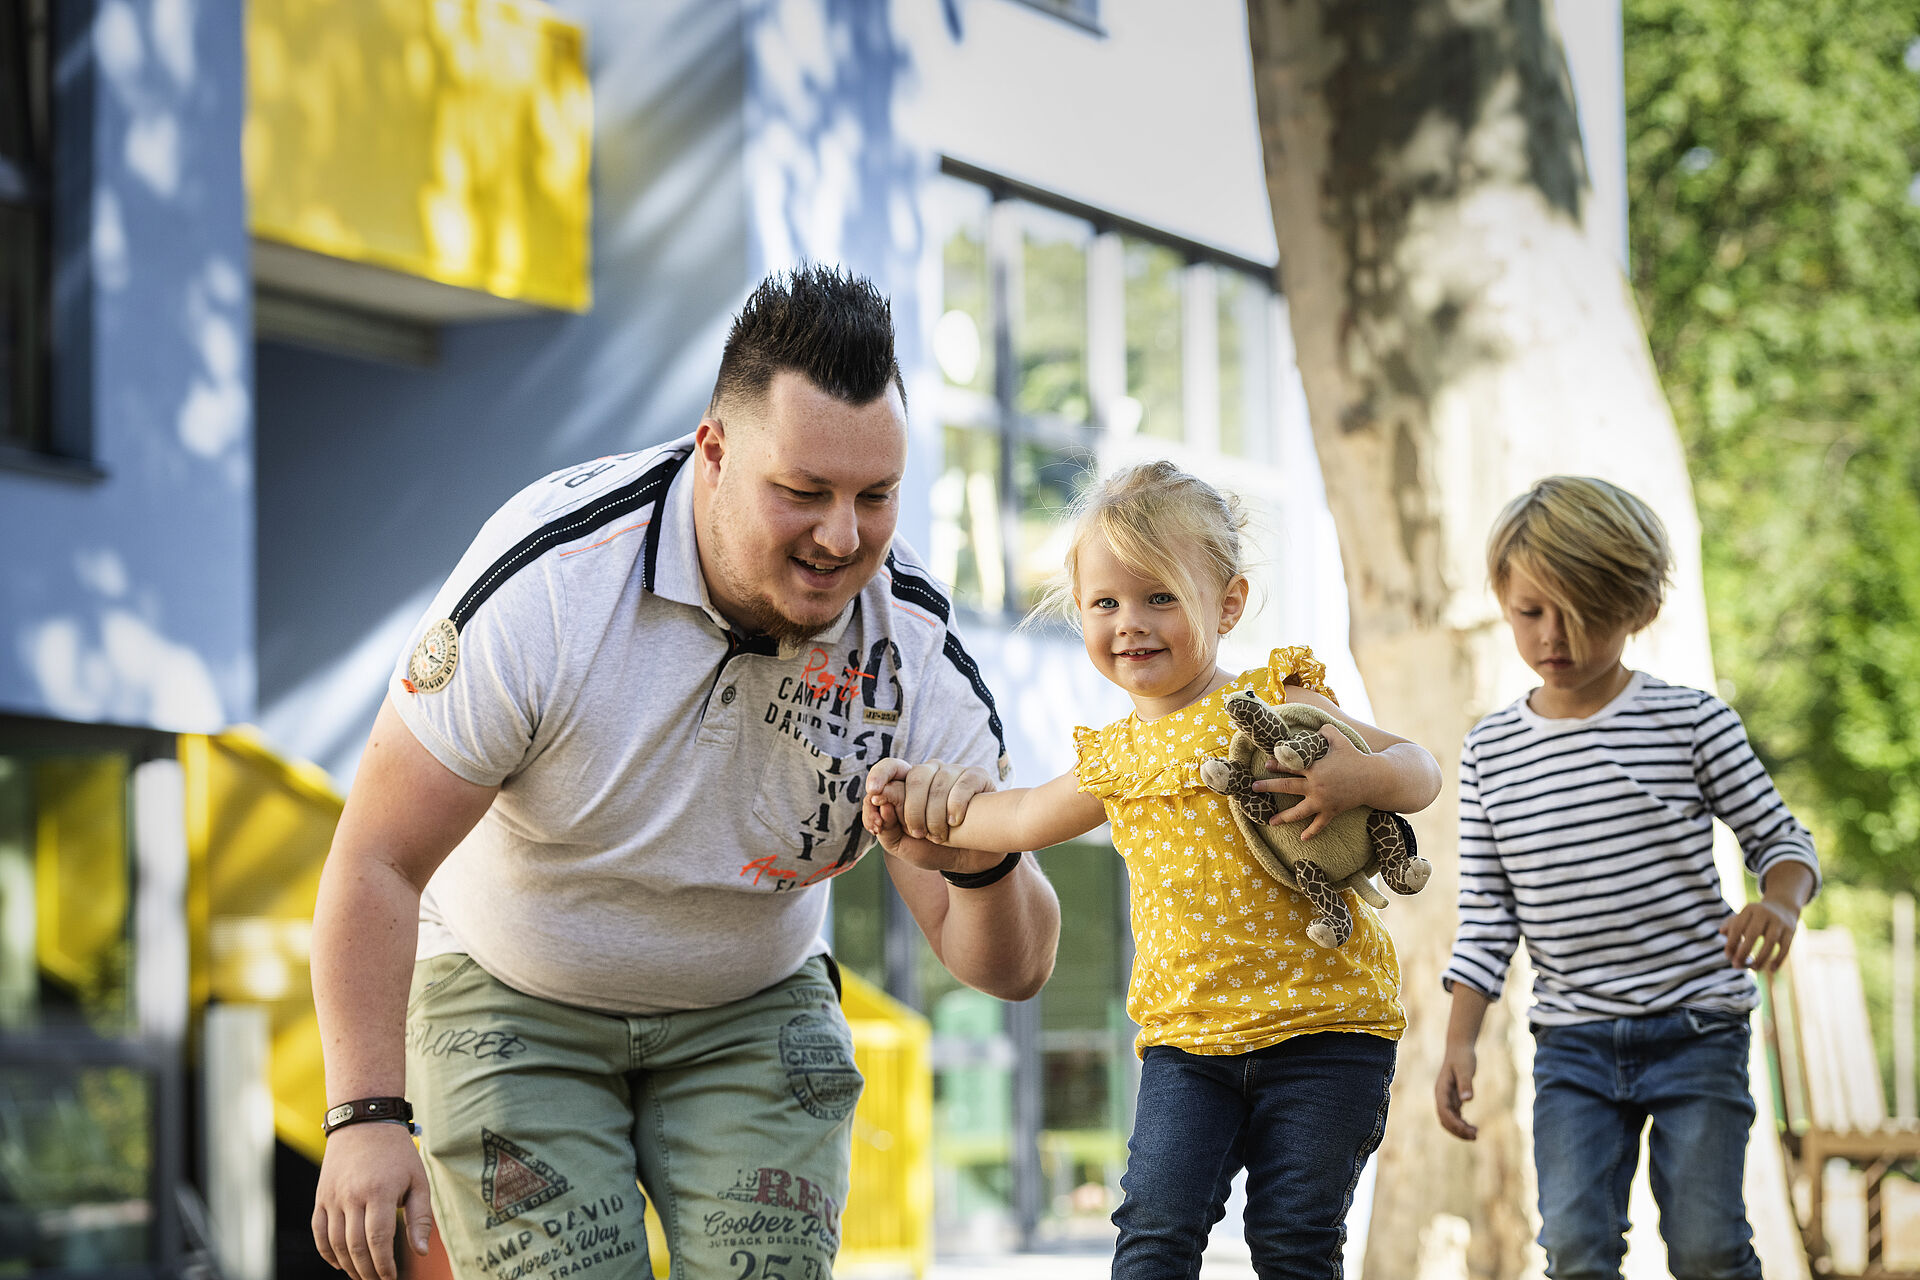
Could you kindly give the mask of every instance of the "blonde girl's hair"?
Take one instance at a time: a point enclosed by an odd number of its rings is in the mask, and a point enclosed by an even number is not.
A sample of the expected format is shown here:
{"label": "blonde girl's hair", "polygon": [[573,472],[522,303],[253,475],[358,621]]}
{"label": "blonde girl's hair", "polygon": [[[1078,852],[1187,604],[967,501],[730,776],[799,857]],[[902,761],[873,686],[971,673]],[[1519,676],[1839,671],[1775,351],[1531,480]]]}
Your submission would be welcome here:
{"label": "blonde girl's hair", "polygon": [[1667,531],[1659,518],[1643,500],[1609,482],[1592,477],[1549,476],[1509,503],[1495,520],[1487,544],[1488,577],[1495,594],[1504,604],[1516,569],[1539,583],[1562,613],[1574,658],[1584,660],[1593,635],[1624,625],[1637,632],[1658,615],[1674,566]]}
{"label": "blonde girl's hair", "polygon": [[1247,568],[1242,537],[1248,522],[1243,503],[1163,460],[1122,468],[1082,493],[1070,512],[1073,530],[1063,568],[1050,582],[1022,625],[1056,612],[1077,623],[1078,561],[1081,550],[1097,537],[1105,540],[1121,563],[1134,572],[1164,582],[1174,591],[1194,637],[1201,640],[1216,623],[1204,615],[1201,606],[1205,590],[1221,591]]}

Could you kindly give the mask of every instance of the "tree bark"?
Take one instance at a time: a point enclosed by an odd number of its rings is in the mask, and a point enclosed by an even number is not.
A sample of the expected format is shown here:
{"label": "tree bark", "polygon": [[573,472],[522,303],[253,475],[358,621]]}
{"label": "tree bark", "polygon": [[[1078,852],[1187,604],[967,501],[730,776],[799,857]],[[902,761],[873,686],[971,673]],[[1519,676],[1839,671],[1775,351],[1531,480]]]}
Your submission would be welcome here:
{"label": "tree bark", "polygon": [[[1381,724],[1425,744],[1448,766],[1475,720],[1531,687],[1485,582],[1483,539],[1499,506],[1547,473],[1603,475],[1644,497],[1667,522],[1679,565],[1662,619],[1629,650],[1628,660],[1669,680],[1713,688],[1700,574],[1699,533],[1682,452],[1620,264],[1582,225],[1590,194],[1566,60],[1545,0],[1247,0],[1254,80],[1285,293],[1318,452],[1346,566],[1353,651]],[[1465,1269],[1472,1277],[1518,1277],[1536,1265],[1525,969],[1518,965],[1481,1035],[1472,1145],[1448,1137],[1435,1121],[1431,1090],[1444,1040],[1448,998],[1437,981],[1451,951],[1457,882],[1455,770],[1444,794],[1414,825],[1436,874],[1422,895],[1396,901],[1386,918],[1399,950],[1409,1030],[1402,1042],[1365,1263],[1369,1277],[1420,1277],[1423,1263],[1458,1274],[1434,1255],[1466,1222]],[[1785,1207],[1784,1188],[1757,1202],[1755,1216]],[[1763,1135],[1778,1170],[1770,1115]]]}

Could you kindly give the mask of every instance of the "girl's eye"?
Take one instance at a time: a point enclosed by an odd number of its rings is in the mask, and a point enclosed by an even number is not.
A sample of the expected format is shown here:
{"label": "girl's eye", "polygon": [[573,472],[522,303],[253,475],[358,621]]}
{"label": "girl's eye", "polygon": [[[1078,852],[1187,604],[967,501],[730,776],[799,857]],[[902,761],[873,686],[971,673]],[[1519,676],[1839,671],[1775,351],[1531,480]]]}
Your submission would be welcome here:
{"label": "girl's eye", "polygon": [[1167,605],[1175,603],[1175,598],[1172,593],[1164,592],[1155,592],[1149,598],[1149,603],[1157,605]]}
{"label": "girl's eye", "polygon": [[1117,603],[1112,597],[1103,597],[1092,601],[1092,607],[1096,609],[1109,609],[1117,607]]}

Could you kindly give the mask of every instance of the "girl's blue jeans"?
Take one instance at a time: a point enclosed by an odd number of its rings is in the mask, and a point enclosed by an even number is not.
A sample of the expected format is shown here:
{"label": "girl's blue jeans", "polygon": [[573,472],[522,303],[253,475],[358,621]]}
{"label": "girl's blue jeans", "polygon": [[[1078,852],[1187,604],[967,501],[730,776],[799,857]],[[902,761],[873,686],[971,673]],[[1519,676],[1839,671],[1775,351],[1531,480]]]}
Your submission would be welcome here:
{"label": "girl's blue jeans", "polygon": [[1254,1267],[1262,1280],[1339,1280],[1347,1211],[1365,1161],[1382,1139],[1395,1060],[1394,1042],[1360,1033],[1316,1033],[1246,1054],[1207,1057],[1168,1046],[1150,1046],[1144,1058],[1122,1204],[1112,1217],[1119,1231],[1112,1273],[1116,1280],[1174,1280],[1197,1277],[1210,1228],[1221,1218],[1233,1178],[1243,1165],[1247,1171],[1246,1234]]}
{"label": "girl's blue jeans", "polygon": [[1619,1280],[1625,1249],[1629,1190],[1638,1161],[1641,1132],[1649,1122],[1650,1175],[1671,1275],[1678,1280],[1762,1280],[1742,1193],[1745,1149],[1755,1113],[1748,1082],[1750,1028],[1747,1017],[1682,1008],[1665,1013],[1563,1026],[1535,1026],[1535,1152],[1547,1273],[1554,1280]]}

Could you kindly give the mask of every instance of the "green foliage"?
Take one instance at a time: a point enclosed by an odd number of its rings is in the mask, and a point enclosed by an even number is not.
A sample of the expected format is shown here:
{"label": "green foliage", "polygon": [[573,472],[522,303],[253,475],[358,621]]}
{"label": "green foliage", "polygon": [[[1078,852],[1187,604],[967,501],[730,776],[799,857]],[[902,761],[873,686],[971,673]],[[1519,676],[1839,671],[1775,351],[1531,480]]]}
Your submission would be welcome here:
{"label": "green foliage", "polygon": [[1815,831],[1832,875],[1863,884],[1907,885],[1920,839],[1920,202],[1920,70],[1920,4],[1912,0],[1624,0],[1631,255],[1634,282],[1661,377],[1686,446],[1703,530],[1706,584],[1716,666],[1788,800]]}

